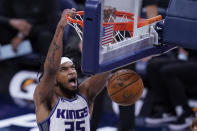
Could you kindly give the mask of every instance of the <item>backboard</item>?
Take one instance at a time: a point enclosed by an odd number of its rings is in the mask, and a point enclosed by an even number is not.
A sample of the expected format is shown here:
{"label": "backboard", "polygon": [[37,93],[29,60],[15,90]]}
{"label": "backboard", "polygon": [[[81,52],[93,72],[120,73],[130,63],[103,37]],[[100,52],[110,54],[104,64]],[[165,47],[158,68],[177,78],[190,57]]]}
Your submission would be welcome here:
{"label": "backboard", "polygon": [[[154,28],[155,24],[161,19],[160,17],[155,19],[148,20],[144,20],[140,23],[139,15],[141,3],[141,0],[87,0],[85,6],[83,21],[83,41],[82,64],[82,72],[90,74],[95,74],[115,69],[123,66],[137,61],[148,56],[161,54],[167,51],[173,47],[166,46],[165,48],[156,46],[158,43],[158,35]],[[104,10],[108,5],[112,8],[116,8],[116,11],[119,11],[116,17],[109,17],[107,22],[111,24],[103,24],[105,15]],[[117,17],[123,12],[128,12],[126,13],[130,15],[121,15],[121,17]],[[116,30],[117,27],[121,27],[121,29],[119,28]],[[132,29],[127,31],[127,28]],[[114,25],[113,23],[118,23]]]}

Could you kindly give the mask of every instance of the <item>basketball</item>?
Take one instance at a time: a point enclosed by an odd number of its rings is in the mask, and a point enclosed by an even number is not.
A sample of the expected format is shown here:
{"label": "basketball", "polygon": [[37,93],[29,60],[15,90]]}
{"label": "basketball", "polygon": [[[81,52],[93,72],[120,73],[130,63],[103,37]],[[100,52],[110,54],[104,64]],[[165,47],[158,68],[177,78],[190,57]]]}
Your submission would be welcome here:
{"label": "basketball", "polygon": [[140,76],[135,72],[131,70],[127,69],[123,69],[116,72],[109,78],[107,86],[107,90],[109,95],[112,100],[113,101],[122,106],[126,106],[134,104],[141,96],[143,92],[144,86],[143,87],[143,82]]}

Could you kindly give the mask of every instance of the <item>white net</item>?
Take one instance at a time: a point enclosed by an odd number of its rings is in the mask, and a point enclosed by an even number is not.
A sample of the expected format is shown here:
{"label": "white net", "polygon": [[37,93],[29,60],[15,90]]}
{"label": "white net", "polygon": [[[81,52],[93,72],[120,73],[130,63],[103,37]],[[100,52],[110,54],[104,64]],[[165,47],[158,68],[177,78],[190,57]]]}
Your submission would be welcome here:
{"label": "white net", "polygon": [[[103,31],[101,34],[106,34],[102,37],[101,38],[101,44],[103,49],[107,49],[109,46],[113,47],[117,44],[115,43],[119,43],[119,42],[127,40],[127,38],[133,37],[132,36],[132,32],[126,31],[113,31],[113,23],[112,25],[108,25],[104,27],[103,28],[104,33]],[[112,21],[115,23],[117,22],[121,23],[122,22],[128,22],[132,20],[128,19],[126,15],[122,16],[123,17],[118,17],[114,18],[114,16],[110,15],[110,16],[107,22],[105,23],[108,23]],[[68,20],[68,24],[73,27],[76,31],[81,41],[83,38],[83,33],[82,28],[79,24],[70,22]],[[79,20],[81,20],[83,23],[83,16],[77,14],[74,19]]]}
{"label": "white net", "polygon": [[[158,44],[158,37],[157,33],[154,29],[153,26],[158,22],[154,22],[150,24],[144,25],[141,26],[137,28],[136,33],[137,35],[132,36],[134,34],[133,30],[128,28],[128,27],[122,28],[122,26],[128,26],[126,25],[132,26],[134,22],[133,19],[134,21],[133,15],[127,15],[129,14],[121,15],[118,16],[110,15],[107,20],[105,18],[105,21],[103,25],[103,30],[101,30],[100,35],[100,45],[99,62],[100,64],[106,61],[111,60],[118,57],[123,56],[126,54],[130,53],[130,54],[140,50]],[[69,25],[70,25],[75,29],[81,40],[83,39],[83,33],[82,28],[79,24],[70,22]],[[76,15],[75,19],[83,22],[83,16],[79,15]],[[126,23],[127,24],[122,24],[122,23]],[[117,25],[119,26],[117,29]]]}
{"label": "white net", "polygon": [[[73,27],[76,31],[81,41],[83,37],[82,38],[83,35],[82,28],[79,24],[75,23],[74,23],[67,21],[69,25]],[[77,14],[76,13],[75,19],[78,20],[82,21],[83,23],[83,19],[81,15]]]}

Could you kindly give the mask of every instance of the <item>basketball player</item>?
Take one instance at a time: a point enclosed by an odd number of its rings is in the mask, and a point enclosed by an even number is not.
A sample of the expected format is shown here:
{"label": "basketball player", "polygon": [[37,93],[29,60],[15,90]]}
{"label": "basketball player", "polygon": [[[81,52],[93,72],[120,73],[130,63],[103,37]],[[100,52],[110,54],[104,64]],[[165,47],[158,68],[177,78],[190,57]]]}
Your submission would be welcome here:
{"label": "basketball player", "polygon": [[55,34],[50,46],[44,65],[44,72],[40,82],[36,88],[34,94],[34,99],[36,107],[36,117],[39,128],[40,131],[90,131],[90,116],[92,112],[92,109],[95,96],[103,89],[109,73],[105,73],[92,76],[78,86],[77,79],[77,73],[75,67],[73,63],[70,59],[66,57],[62,57],[62,49],[63,45],[62,39],[65,26],[66,28],[67,22],[65,16],[67,13],[72,17],[75,13],[75,9],[68,9],[63,11],[61,18],[57,26]]}

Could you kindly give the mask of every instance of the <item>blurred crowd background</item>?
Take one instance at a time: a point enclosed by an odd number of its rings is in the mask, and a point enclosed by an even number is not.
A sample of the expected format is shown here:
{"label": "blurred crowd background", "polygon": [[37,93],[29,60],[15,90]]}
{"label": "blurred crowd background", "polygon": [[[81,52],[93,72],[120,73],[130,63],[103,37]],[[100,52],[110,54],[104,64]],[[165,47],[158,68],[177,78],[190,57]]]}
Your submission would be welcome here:
{"label": "blurred crowd background", "polygon": [[[0,131],[38,131],[35,121],[33,98],[33,93],[38,81],[39,72],[42,72],[42,67],[59,18],[62,10],[66,8],[75,8],[79,11],[84,9],[85,0],[0,0]],[[145,89],[143,95],[139,101],[134,105],[126,107],[119,106],[110,100],[105,89],[101,94],[96,97],[91,123],[91,131],[101,130],[102,131],[106,130],[131,131],[166,131],[170,130],[189,131],[193,120],[194,122],[197,110],[197,51],[180,47],[163,55],[153,58],[149,57],[129,66],[125,67],[136,71],[143,78]],[[64,54],[72,58],[76,65],[79,74],[79,83],[88,77],[81,72],[81,42],[74,29],[68,26],[65,30],[63,39],[64,45]],[[159,14],[165,18],[169,0],[142,0],[141,13],[141,18],[150,18]]]}

